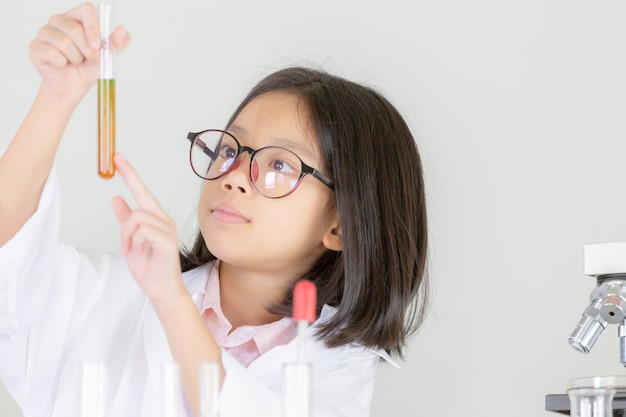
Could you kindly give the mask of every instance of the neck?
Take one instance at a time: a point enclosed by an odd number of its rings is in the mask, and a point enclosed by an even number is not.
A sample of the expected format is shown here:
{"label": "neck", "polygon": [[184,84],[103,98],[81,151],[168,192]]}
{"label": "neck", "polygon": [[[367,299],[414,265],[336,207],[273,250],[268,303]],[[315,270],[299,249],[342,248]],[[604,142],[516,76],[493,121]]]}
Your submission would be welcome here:
{"label": "neck", "polygon": [[220,297],[222,310],[234,329],[244,325],[261,325],[270,323],[282,318],[267,311],[267,307],[282,300],[286,290],[285,279],[264,273],[237,268],[222,262],[220,266]]}

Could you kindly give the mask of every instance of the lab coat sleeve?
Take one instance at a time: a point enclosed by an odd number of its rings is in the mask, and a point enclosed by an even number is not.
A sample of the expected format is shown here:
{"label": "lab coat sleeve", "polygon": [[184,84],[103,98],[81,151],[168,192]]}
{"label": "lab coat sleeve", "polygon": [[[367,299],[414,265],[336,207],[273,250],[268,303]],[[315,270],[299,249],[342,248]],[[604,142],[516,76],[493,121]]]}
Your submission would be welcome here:
{"label": "lab coat sleeve", "polygon": [[[58,296],[58,291],[53,290],[54,269],[59,236],[60,210],[59,191],[54,169],[49,175],[38,204],[37,210],[27,221],[11,240],[0,247],[0,354],[3,359],[0,368],[0,376],[13,397],[23,409],[24,414],[40,412],[40,407],[51,403],[53,392],[50,388],[54,382],[56,372],[51,361],[45,362],[50,358],[58,359],[61,354],[60,343],[48,344],[42,349],[33,349],[31,345],[32,340],[46,339],[51,340],[59,340],[59,335],[49,334],[52,330],[33,325],[43,317],[56,314],[67,315],[67,301],[62,299],[54,313],[47,308]],[[39,397],[25,407],[25,403],[35,393]]]}
{"label": "lab coat sleeve", "polygon": [[52,282],[51,277],[54,268],[60,227],[60,201],[56,171],[52,170],[47,180],[36,211],[9,242],[0,248],[0,334],[15,334],[21,332],[38,319],[45,311],[47,300],[51,293]]}
{"label": "lab coat sleeve", "polygon": [[[0,356],[2,360],[0,367],[0,376],[11,394],[26,415],[46,413],[42,410],[50,408],[54,400],[55,390],[65,358],[65,346],[72,329],[78,325],[85,313],[77,308],[76,300],[88,300],[87,294],[93,294],[94,280],[87,279],[96,275],[85,261],[83,268],[79,270],[81,256],[75,248],[59,240],[61,211],[60,194],[56,172],[53,168],[49,174],[36,210],[13,238],[0,248]],[[79,276],[84,284],[78,285]]]}
{"label": "lab coat sleeve", "polygon": [[[312,390],[311,395],[312,413],[313,417],[369,417],[376,372],[380,357],[373,351],[355,346],[347,346],[330,349],[318,341],[312,349]],[[281,394],[283,382],[282,371],[285,360],[293,356],[294,348],[293,343],[285,349],[281,350],[275,355],[273,375],[257,375],[250,369],[245,368],[224,351],[222,359],[226,374],[220,398],[222,416],[231,417],[249,415],[273,417],[282,415],[283,399]]]}

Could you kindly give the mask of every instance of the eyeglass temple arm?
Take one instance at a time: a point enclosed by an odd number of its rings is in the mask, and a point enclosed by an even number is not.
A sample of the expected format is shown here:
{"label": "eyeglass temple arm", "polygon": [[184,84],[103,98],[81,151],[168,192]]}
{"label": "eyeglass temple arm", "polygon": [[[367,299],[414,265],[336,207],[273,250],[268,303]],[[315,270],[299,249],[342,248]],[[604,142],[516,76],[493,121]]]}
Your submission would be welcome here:
{"label": "eyeglass temple arm", "polygon": [[334,184],[332,180],[326,176],[315,169],[312,169],[311,175],[319,180],[324,184],[333,190],[334,190]]}
{"label": "eyeglass temple arm", "polygon": [[334,190],[334,184],[332,180],[328,177],[320,172],[316,169],[311,167],[303,162],[301,162],[302,164],[302,173],[311,175],[333,190]]}
{"label": "eyeglass temple arm", "polygon": [[213,160],[215,160],[217,156],[217,154],[210,149],[206,145],[201,139],[197,138],[198,134],[199,133],[197,133],[189,132],[187,138],[193,145],[195,140],[195,145],[200,148],[203,152]]}

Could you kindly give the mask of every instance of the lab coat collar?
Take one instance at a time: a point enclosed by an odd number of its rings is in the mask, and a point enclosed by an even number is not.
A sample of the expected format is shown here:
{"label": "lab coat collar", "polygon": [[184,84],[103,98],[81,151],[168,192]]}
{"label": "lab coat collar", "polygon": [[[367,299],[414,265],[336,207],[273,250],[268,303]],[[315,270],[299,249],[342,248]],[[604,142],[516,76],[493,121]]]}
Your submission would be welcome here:
{"label": "lab coat collar", "polygon": [[[320,316],[312,326],[311,325],[310,332],[316,332],[319,327],[333,316],[336,314],[337,308],[329,305],[324,304],[320,313]],[[385,350],[381,349],[376,350],[360,346],[364,349],[370,350],[389,363],[395,367],[400,368],[399,364],[395,361],[393,359]]]}
{"label": "lab coat collar", "polygon": [[[153,388],[156,393],[160,392],[161,374],[162,364],[173,361],[165,333],[159,320],[153,308],[148,302],[143,332],[144,345],[149,373]],[[218,268],[218,262],[211,262],[202,266],[183,273],[183,281],[195,304],[199,312],[201,308],[206,286],[206,281],[212,268]],[[310,337],[314,337],[314,334],[319,326],[331,318],[336,312],[337,308],[327,305],[323,305],[320,316],[316,321],[309,329]],[[370,350],[395,367],[401,367],[391,357],[387,352],[381,349],[377,350],[361,347],[362,349]],[[279,346],[269,351],[277,350],[280,351]]]}
{"label": "lab coat collar", "polygon": [[[199,310],[202,305],[206,285],[206,281],[212,269],[219,267],[219,261],[214,261],[197,268],[189,271],[183,274],[183,279],[186,287],[193,298]],[[330,319],[335,314],[337,309],[329,305],[324,305],[320,313],[320,317],[316,321],[309,329],[314,333],[320,325]],[[400,368],[399,364],[384,350],[381,349],[377,350],[371,350],[383,359],[395,367]]]}

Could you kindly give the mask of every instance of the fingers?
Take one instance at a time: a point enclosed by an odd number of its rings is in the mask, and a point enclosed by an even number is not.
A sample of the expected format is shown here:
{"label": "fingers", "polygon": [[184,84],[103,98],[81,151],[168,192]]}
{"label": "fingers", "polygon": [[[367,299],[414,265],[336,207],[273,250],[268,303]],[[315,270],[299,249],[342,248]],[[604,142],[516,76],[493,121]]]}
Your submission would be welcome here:
{"label": "fingers", "polygon": [[[53,16],[39,32],[35,40],[31,43],[30,50],[32,59],[35,64],[49,63],[58,67],[71,63],[77,65],[87,60],[96,60],[98,56],[97,50],[100,44],[98,33],[98,24],[96,11],[94,6],[89,3],[74,9],[66,14]],[[94,40],[94,30],[96,31]]]}
{"label": "fingers", "polygon": [[[74,65],[79,65],[86,61],[96,61],[99,55],[98,51],[101,46],[97,8],[92,3],[85,3],[61,15],[52,16],[46,25],[39,32],[35,40],[31,43],[30,50],[32,59],[36,64],[47,63],[60,67],[70,63]],[[130,41],[130,37],[124,26],[118,26],[111,35],[112,45],[116,53],[122,51]]]}
{"label": "fingers", "polygon": [[118,222],[122,223],[127,220],[130,215],[132,211],[126,202],[123,198],[119,196],[115,196],[112,201],[113,210]]}
{"label": "fingers", "polygon": [[126,255],[131,252],[141,253],[147,248],[167,248],[175,250],[177,242],[175,226],[169,217],[160,217],[139,209],[131,211],[121,197],[116,197],[119,201],[114,201],[114,210],[121,226],[121,238],[120,251],[122,255]]}
{"label": "fingers", "polygon": [[88,60],[93,60],[97,59],[97,52],[91,51],[85,54],[73,39],[57,29],[50,26],[46,26],[41,29],[36,40],[31,45],[31,53],[36,63],[40,63],[48,62],[54,66],[61,67],[68,64],[79,65]]}
{"label": "fingers", "polygon": [[125,27],[119,25],[114,31],[111,35],[111,40],[113,49],[116,54],[121,52],[130,42],[130,36]]}
{"label": "fingers", "polygon": [[122,154],[117,153],[114,158],[116,168],[129,188],[139,207],[136,211],[131,210],[125,200],[120,197],[115,197],[112,203],[115,214],[122,227],[121,245],[120,252],[125,255],[131,251],[141,252],[147,247],[176,245],[177,237],[173,220],[163,211],[157,201],[152,195],[129,163]]}
{"label": "fingers", "polygon": [[78,22],[81,22],[85,40],[85,46],[87,46],[94,51],[100,47],[100,39],[98,13],[96,7],[90,3],[85,3],[72,9],[66,13],[68,17]]}
{"label": "fingers", "polygon": [[[119,196],[115,196],[112,201],[112,205],[114,213],[122,229],[122,232],[124,232],[124,226],[126,222],[132,213],[132,211],[126,202],[123,198]],[[120,252],[124,255],[128,252],[129,248],[128,238],[124,236],[124,233],[122,233],[120,248]]]}
{"label": "fingers", "polygon": [[116,153],[114,157],[114,162],[117,170],[127,185],[140,208],[155,214],[164,213],[159,204],[147,188],[131,165],[121,153]]}
{"label": "fingers", "polygon": [[131,251],[137,251],[141,252],[145,246],[166,246],[170,242],[176,242],[176,230],[173,222],[167,215],[159,216],[140,209],[133,211],[122,197],[117,196],[113,198],[112,204],[114,213],[121,227],[121,239],[120,252],[124,255]]}

